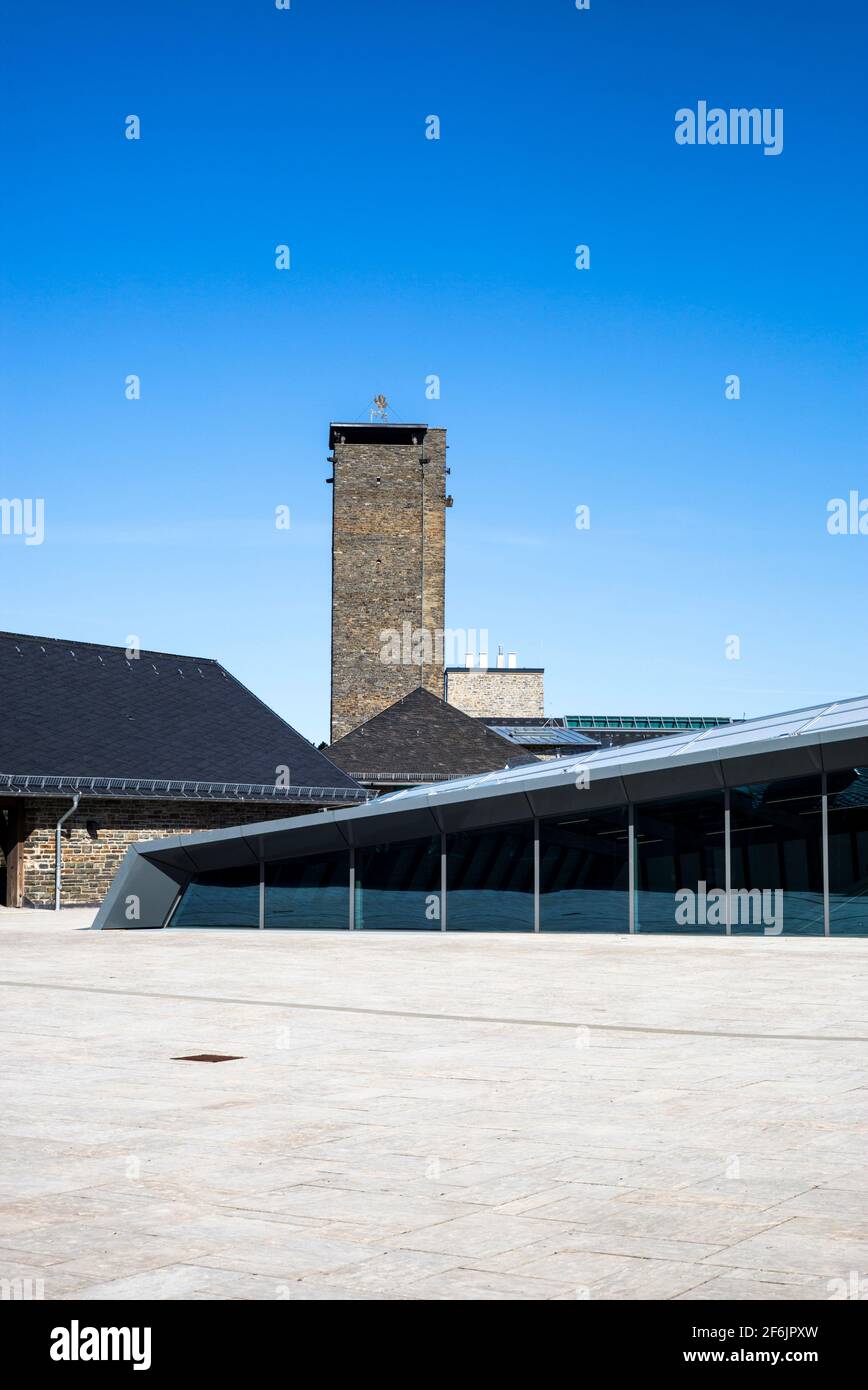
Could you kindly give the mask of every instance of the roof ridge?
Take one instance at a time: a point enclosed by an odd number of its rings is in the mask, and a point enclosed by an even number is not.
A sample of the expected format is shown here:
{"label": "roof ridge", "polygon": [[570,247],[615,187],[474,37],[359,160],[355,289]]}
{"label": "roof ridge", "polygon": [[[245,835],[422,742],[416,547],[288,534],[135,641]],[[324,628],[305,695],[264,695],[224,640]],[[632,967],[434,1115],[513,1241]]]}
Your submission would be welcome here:
{"label": "roof ridge", "polygon": [[[108,651],[119,654],[125,653],[126,648],[122,645],[95,642],[12,632],[0,629],[0,638],[15,641],[35,642],[41,644],[48,643],[57,646],[79,650],[85,649],[99,651]],[[222,668],[221,663],[212,657],[203,657],[188,653],[175,653],[141,647],[138,652],[140,656],[149,656],[208,664]]]}

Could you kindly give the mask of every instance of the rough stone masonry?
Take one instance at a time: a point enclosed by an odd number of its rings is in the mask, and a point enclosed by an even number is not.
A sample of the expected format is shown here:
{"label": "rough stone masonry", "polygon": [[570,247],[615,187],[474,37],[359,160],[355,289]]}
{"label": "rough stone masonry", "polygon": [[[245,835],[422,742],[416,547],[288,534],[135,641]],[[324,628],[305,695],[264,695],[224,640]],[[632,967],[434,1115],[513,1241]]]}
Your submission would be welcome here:
{"label": "rough stone masonry", "polygon": [[[337,740],[420,685],[444,698],[442,636],[445,620],[445,510],[452,500],[446,497],[446,430],[379,423],[367,425],[331,424],[330,443],[333,453],[333,513],[331,743]],[[413,660],[405,647],[400,660],[384,659],[384,633],[401,632],[407,623],[430,634],[430,650]]]}
{"label": "rough stone masonry", "polygon": [[[62,906],[98,904],[102,901],[129,845],[138,841],[264,821],[311,812],[312,806],[247,804],[223,802],[120,799],[93,799],[82,799],[76,813],[65,823],[62,836]],[[23,879],[23,900],[28,904],[42,908],[54,905],[55,861],[55,824],[70,804],[68,799],[33,798],[26,801]]]}

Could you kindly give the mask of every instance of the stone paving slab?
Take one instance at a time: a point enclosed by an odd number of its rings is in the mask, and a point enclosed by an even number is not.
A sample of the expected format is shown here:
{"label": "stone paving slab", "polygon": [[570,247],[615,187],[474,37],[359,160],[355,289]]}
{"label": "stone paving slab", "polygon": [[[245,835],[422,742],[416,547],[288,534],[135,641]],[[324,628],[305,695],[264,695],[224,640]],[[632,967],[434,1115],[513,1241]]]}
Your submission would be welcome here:
{"label": "stone paving slab", "polygon": [[[830,1299],[868,1279],[868,1123],[866,974],[868,941],[467,935],[192,932],[93,933],[91,913],[0,912],[0,1280],[34,1280],[48,1299],[472,1299]],[[199,1051],[233,1054],[239,1061],[202,1065],[173,1060]]]}

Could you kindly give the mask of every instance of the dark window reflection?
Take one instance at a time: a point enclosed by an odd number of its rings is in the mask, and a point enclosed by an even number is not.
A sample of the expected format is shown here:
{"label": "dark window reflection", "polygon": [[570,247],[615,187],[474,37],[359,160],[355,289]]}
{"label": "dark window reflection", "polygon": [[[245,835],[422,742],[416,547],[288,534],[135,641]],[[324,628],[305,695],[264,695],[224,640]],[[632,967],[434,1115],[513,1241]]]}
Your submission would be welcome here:
{"label": "dark window reflection", "polygon": [[355,929],[382,930],[441,930],[441,837],[437,835],[429,838],[379,845],[356,850],[355,867],[356,875]]}
{"label": "dark window reflection", "polygon": [[724,796],[722,792],[700,797],[682,798],[640,805],[634,807],[636,848],[636,927],[638,931],[681,934],[688,933],[725,934],[726,909]]}
{"label": "dark window reflection", "polygon": [[811,777],[739,787],[731,791],[731,864],[733,895],[732,934],[772,934],[823,935],[822,810],[820,776]]}
{"label": "dark window reflection", "polygon": [[171,928],[210,928],[259,927],[259,864],[239,868],[214,870],[198,874],[188,885],[170,921]]}
{"label": "dark window reflection", "polygon": [[269,928],[322,929],[349,929],[349,851],[337,851],[313,857],[296,858],[267,864],[265,870],[265,926]]}
{"label": "dark window reflection", "polygon": [[849,935],[868,935],[868,768],[863,767],[827,775],[829,855],[830,930],[832,934]]}
{"label": "dark window reflection", "polygon": [[447,836],[447,929],[487,931],[534,930],[534,834],[532,821],[504,829],[479,832],[462,832]]}
{"label": "dark window reflection", "polygon": [[540,820],[540,926],[543,931],[589,931],[620,932],[629,930],[628,816],[626,806],[560,819]]}

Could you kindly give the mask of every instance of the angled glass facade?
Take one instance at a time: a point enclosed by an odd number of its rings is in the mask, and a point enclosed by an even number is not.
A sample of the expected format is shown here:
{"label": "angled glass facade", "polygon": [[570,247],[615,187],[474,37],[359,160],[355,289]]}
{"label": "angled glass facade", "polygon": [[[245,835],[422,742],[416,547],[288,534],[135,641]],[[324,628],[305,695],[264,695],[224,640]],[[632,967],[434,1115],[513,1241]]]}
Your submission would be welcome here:
{"label": "angled glass facade", "polygon": [[828,775],[828,812],[829,923],[831,935],[868,935],[868,766]]}
{"label": "angled glass facade", "polygon": [[172,928],[242,928],[259,926],[260,900],[260,870],[258,864],[238,868],[219,869],[201,873],[191,880],[183,893],[171,918]]}
{"label": "angled glass facade", "polygon": [[629,829],[627,807],[581,814],[539,821],[539,913],[541,930],[557,932],[593,931],[606,932],[624,932],[629,930]]}
{"label": "angled glass facade", "polygon": [[441,930],[441,836],[394,843],[384,843],[355,851],[355,889],[354,926],[356,930]]}
{"label": "angled glass facade", "polygon": [[786,936],[868,936],[868,765],[829,774],[749,784],[699,795],[651,800],[478,830],[449,833],[198,873],[184,885],[166,923],[173,928],[273,928],[319,930],[592,932]]}
{"label": "angled glass facade", "polygon": [[[692,727],[657,743],[652,740],[398,791],[360,806],[237,829],[133,846],[97,919],[98,927],[263,928],[315,930],[641,933],[820,937],[868,936],[868,697],[731,724],[674,718]],[[263,862],[234,866],[259,851]],[[224,852],[230,867],[217,867]]]}
{"label": "angled glass facade", "polygon": [[447,886],[447,930],[500,931],[534,931],[534,823],[529,821],[500,829],[453,834],[446,837]]}
{"label": "angled glass facade", "polygon": [[822,836],[823,820],[821,776],[812,777],[738,787],[732,790],[730,820],[732,880],[732,933],[762,935],[824,935],[824,900]]}
{"label": "angled glass facade", "polygon": [[268,928],[344,929],[349,927],[348,902],[350,875],[350,858],[349,849],[310,857],[302,857],[264,864],[264,926]]}
{"label": "angled glass facade", "polygon": [[680,934],[689,931],[701,934],[726,934],[726,911],[725,799],[722,791],[706,796],[674,799],[637,805],[634,814],[636,896],[635,927],[637,931]]}

